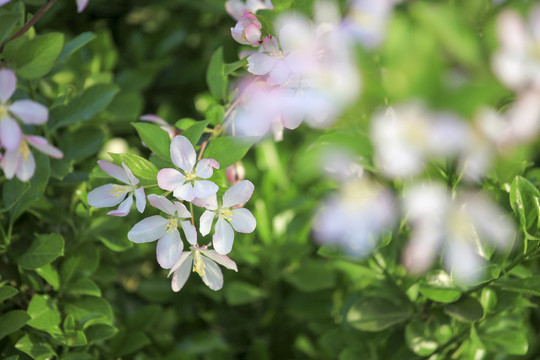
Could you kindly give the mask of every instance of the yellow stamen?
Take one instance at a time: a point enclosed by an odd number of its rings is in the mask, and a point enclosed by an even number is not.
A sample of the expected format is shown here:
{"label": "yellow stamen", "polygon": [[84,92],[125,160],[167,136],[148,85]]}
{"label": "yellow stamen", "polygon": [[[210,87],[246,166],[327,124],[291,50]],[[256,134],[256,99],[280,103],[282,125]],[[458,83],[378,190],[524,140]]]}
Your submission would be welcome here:
{"label": "yellow stamen", "polygon": [[205,275],[205,266],[203,262],[199,251],[195,251],[194,254],[194,259],[193,272],[196,272],[201,276]]}
{"label": "yellow stamen", "polygon": [[232,210],[231,212],[230,208],[223,208],[219,210],[221,216],[228,221],[231,221],[232,215]]}
{"label": "yellow stamen", "polygon": [[166,229],[167,233],[171,233],[173,231],[177,229],[178,224],[178,220],[175,218],[171,218],[173,217],[169,218],[168,222],[166,226]]}
{"label": "yellow stamen", "polygon": [[8,110],[6,106],[4,106],[0,105],[0,120],[5,117],[8,114]]}
{"label": "yellow stamen", "polygon": [[111,190],[109,190],[109,193],[112,194],[113,197],[120,197],[124,193],[131,190],[129,186],[117,185],[113,185]]}
{"label": "yellow stamen", "polygon": [[24,139],[21,139],[18,150],[19,154],[21,154],[22,155],[24,160],[26,160],[30,154],[30,150],[27,143]]}
{"label": "yellow stamen", "polygon": [[186,172],[184,176],[185,176],[185,181],[192,181],[196,179],[196,174],[193,172]]}

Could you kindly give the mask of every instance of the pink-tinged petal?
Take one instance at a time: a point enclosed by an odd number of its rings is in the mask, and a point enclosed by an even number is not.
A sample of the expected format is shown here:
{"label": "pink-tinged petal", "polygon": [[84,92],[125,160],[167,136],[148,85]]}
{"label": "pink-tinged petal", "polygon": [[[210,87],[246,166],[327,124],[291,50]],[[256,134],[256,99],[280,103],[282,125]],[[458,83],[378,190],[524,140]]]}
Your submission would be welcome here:
{"label": "pink-tinged petal", "polygon": [[216,211],[212,211],[206,210],[202,215],[200,219],[199,228],[201,235],[205,236],[210,233],[212,226],[213,221],[216,215]]}
{"label": "pink-tinged petal", "polygon": [[191,183],[187,183],[180,186],[175,189],[173,193],[173,196],[179,199],[179,200],[192,201],[195,197],[194,189],[192,184]]}
{"label": "pink-tinged petal", "polygon": [[223,207],[230,207],[247,202],[250,198],[254,190],[254,185],[248,180],[243,180],[232,187],[226,191],[223,197]]}
{"label": "pink-tinged petal", "polygon": [[243,38],[244,25],[240,23],[237,23],[234,28],[231,28],[231,35],[235,41],[236,41],[241,44],[251,45]]}
{"label": "pink-tinged petal", "polygon": [[166,126],[169,126],[169,124],[163,119],[156,115],[152,114],[145,114],[140,117],[139,120],[144,121],[152,122],[155,123]]}
{"label": "pink-tinged petal", "polygon": [[270,85],[281,85],[285,83],[289,79],[291,75],[291,71],[287,65],[285,61],[281,60],[275,62],[275,65],[269,73],[267,81]]}
{"label": "pink-tinged petal", "polygon": [[251,23],[246,26],[245,30],[245,36],[247,40],[248,44],[252,45],[253,46],[257,46],[260,40],[261,36],[261,24],[259,23]]}
{"label": "pink-tinged petal", "polygon": [[27,124],[37,125],[44,124],[48,119],[48,109],[43,105],[31,100],[20,100],[16,101],[8,107],[9,111],[17,117],[22,121]]}
{"label": "pink-tinged petal", "polygon": [[[176,292],[180,291],[188,279],[191,272],[192,267],[193,257],[191,256],[187,258],[187,261],[184,261],[182,265],[178,270],[174,271],[174,273],[171,284],[172,290]],[[187,252],[190,254],[192,252]]]}
{"label": "pink-tinged petal", "polygon": [[206,179],[211,177],[213,173],[213,168],[217,169],[221,168],[219,164],[216,160],[212,159],[201,159],[197,164],[195,172],[196,176],[200,178]]}
{"label": "pink-tinged petal", "polygon": [[137,185],[139,182],[139,180],[135,177],[130,169],[126,166],[124,162],[122,162],[122,166],[129,180],[129,184],[133,185]]}
{"label": "pink-tinged petal", "polygon": [[173,267],[178,260],[182,253],[183,247],[183,243],[181,240],[178,230],[174,230],[160,238],[157,244],[156,250],[157,260],[161,267],[165,269],[169,269]]}
{"label": "pink-tinged petal", "polygon": [[158,215],[153,216],[149,217],[142,220],[133,226],[133,227],[128,233],[128,239],[133,242],[138,243],[142,243],[154,241],[164,236],[167,232],[166,227],[168,220]]}
{"label": "pink-tinged petal", "polygon": [[216,194],[219,189],[219,188],[214,182],[207,180],[195,180],[193,184],[194,184],[194,197],[197,198],[206,198],[212,195]]}
{"label": "pink-tinged petal", "polygon": [[216,210],[218,209],[217,198],[216,194],[215,194],[205,198],[196,198],[192,200],[192,203],[197,206],[205,208],[209,210]]}
{"label": "pink-tinged petal", "polygon": [[77,11],[78,13],[82,13],[87,6],[89,1],[90,0],[76,0],[77,7]]}
{"label": "pink-tinged petal", "polygon": [[106,184],[95,189],[91,191],[88,195],[87,200],[89,205],[93,207],[99,208],[110,207],[120,204],[124,199],[126,197],[127,191],[123,192],[118,192],[118,185],[112,184]]}
{"label": "pink-tinged petal", "polygon": [[177,201],[174,202],[174,203],[176,214],[177,217],[185,219],[190,218],[192,217],[191,212],[187,209],[185,205]]}
{"label": "pink-tinged petal", "polygon": [[245,4],[240,0],[230,0],[226,1],[225,6],[227,13],[234,19],[238,21],[242,17],[246,10]]}
{"label": "pink-tinged petal", "polygon": [[[16,87],[17,79],[15,74],[13,70],[7,69],[0,69],[0,104],[6,103],[11,97],[15,91]],[[4,2],[4,4],[6,3],[8,2]]]}
{"label": "pink-tinged petal", "polygon": [[196,162],[196,153],[194,148],[190,141],[184,136],[179,135],[172,138],[170,149],[171,159],[174,164],[181,169],[187,172],[191,172]]}
{"label": "pink-tinged petal", "polygon": [[230,222],[236,232],[245,233],[250,233],[254,231],[256,226],[256,219],[248,209],[243,208],[239,208],[231,211],[231,215]]}
{"label": "pink-tinged petal", "polygon": [[191,270],[191,261],[187,261],[193,258],[192,254],[193,255],[192,251],[184,251],[179,257],[175,264],[174,265],[170,270],[168,276],[168,277],[181,267],[184,267],[186,263],[189,263],[189,270]]}
{"label": "pink-tinged petal", "polygon": [[265,75],[271,71],[275,63],[275,59],[271,56],[261,53],[255,53],[247,58],[248,62],[248,70],[251,74],[258,75]]}
{"label": "pink-tinged petal", "polygon": [[2,160],[2,168],[7,179],[12,179],[15,174],[16,171],[20,161],[22,160],[22,155],[21,157],[17,149],[14,150],[6,151],[5,155]]}
{"label": "pink-tinged petal", "polygon": [[13,150],[17,149],[20,143],[22,136],[22,132],[17,122],[13,119],[8,116],[4,116],[6,117],[0,119],[0,142],[6,150]]}
{"label": "pink-tinged petal", "polygon": [[19,162],[20,160],[19,165],[16,170],[16,175],[19,180],[24,182],[29,180],[33,175],[35,171],[35,160],[33,154],[29,152],[27,157],[21,156]]}
{"label": "pink-tinged petal", "polygon": [[162,189],[170,191],[173,191],[184,183],[184,177],[178,170],[170,168],[166,168],[159,171],[157,176],[158,186]]}
{"label": "pink-tinged petal", "polygon": [[221,289],[223,285],[223,275],[221,270],[217,264],[212,260],[201,255],[201,260],[203,264],[204,268],[204,272],[201,276],[204,283],[212,290],[216,291]]}
{"label": "pink-tinged petal", "polygon": [[126,184],[129,184],[129,180],[127,176],[127,175],[122,167],[114,164],[105,160],[98,160],[97,162],[100,167],[104,172],[118,180]]}
{"label": "pink-tinged petal", "polygon": [[275,37],[269,35],[263,39],[262,43],[262,47],[266,52],[271,53],[279,53],[280,49],[278,41]]}
{"label": "pink-tinged petal", "polygon": [[123,217],[128,215],[133,204],[133,196],[131,193],[120,205],[116,210],[109,211],[107,214],[108,215]]}
{"label": "pink-tinged petal", "polygon": [[51,145],[45,137],[28,135],[25,137],[28,143],[37,149],[41,152],[47,155],[57,159],[61,159],[63,157],[63,153],[57,148]]}
{"label": "pink-tinged petal", "polygon": [[176,208],[172,202],[166,198],[166,197],[153,194],[149,194],[151,195],[148,195],[148,200],[151,205],[156,208],[164,212],[169,215],[174,215],[176,210]]}
{"label": "pink-tinged petal", "polygon": [[137,210],[141,213],[143,213],[146,206],[146,199],[145,192],[143,187],[137,188],[134,192],[136,200],[136,204]]}
{"label": "pink-tinged petal", "polygon": [[215,226],[215,232],[213,236],[213,244],[214,248],[219,254],[224,255],[228,254],[232,249],[234,238],[234,233],[233,229],[229,223],[225,220],[223,218],[219,218]]}
{"label": "pink-tinged petal", "polygon": [[201,253],[214,261],[219,264],[231,270],[238,272],[238,269],[236,263],[226,255],[222,255],[218,254],[215,250],[208,250]]}
{"label": "pink-tinged petal", "polygon": [[2,6],[10,2],[12,0],[0,0],[0,6]]}
{"label": "pink-tinged petal", "polygon": [[182,221],[181,224],[183,230],[187,240],[191,245],[196,245],[197,243],[197,232],[195,226],[188,221]]}

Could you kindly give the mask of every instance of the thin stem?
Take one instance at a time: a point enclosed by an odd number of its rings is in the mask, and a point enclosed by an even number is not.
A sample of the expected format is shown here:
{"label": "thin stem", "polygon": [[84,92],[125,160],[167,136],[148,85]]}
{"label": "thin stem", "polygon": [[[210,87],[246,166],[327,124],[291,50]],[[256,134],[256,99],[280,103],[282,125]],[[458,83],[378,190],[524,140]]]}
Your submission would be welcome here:
{"label": "thin stem", "polygon": [[190,201],[189,205],[190,203],[190,211],[192,216],[191,217],[191,221],[193,226],[195,226],[194,221],[194,214],[193,205]]}
{"label": "thin stem", "polygon": [[0,47],[0,52],[2,52],[6,44],[15,39],[21,36],[33,26],[56,2],[58,0],[48,0],[34,15],[28,22],[11,37],[3,43]]}

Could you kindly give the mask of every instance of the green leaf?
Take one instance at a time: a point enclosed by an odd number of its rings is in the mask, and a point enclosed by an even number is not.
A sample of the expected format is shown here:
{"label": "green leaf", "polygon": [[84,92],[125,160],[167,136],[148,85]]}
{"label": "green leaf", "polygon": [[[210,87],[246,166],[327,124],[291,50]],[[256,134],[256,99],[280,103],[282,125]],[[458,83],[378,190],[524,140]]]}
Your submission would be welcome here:
{"label": "green leaf", "polygon": [[23,337],[15,344],[15,348],[25,353],[33,359],[36,360],[42,360],[51,359],[56,356],[56,354],[51,345],[41,338],[35,335],[31,334],[27,334]]}
{"label": "green leaf", "polygon": [[57,60],[57,64],[61,65],[65,64],[73,54],[91,41],[97,37],[93,32],[83,32],[71,40],[66,43],[61,52]]}
{"label": "green leaf", "polygon": [[208,158],[215,159],[220,164],[220,168],[224,169],[229,166],[242,159],[258,138],[250,137],[220,137],[212,140],[203,154],[203,158]]}
{"label": "green leaf", "polygon": [[477,299],[472,297],[467,297],[457,302],[451,304],[445,305],[444,312],[449,315],[460,321],[465,322],[473,322],[478,321],[483,318],[484,314],[483,308]]}
{"label": "green leaf", "polygon": [[303,263],[297,271],[285,276],[285,280],[296,288],[301,291],[308,292],[320,291],[321,290],[330,289],[334,287],[336,283],[336,277],[335,270],[326,263],[321,261],[308,261],[310,262]]}
{"label": "green leaf", "polygon": [[26,324],[30,320],[30,316],[24,311],[20,310],[14,310],[0,316],[0,340],[7,335],[12,333],[16,331]]}
{"label": "green leaf", "polygon": [[205,120],[203,121],[199,121],[185,130],[182,134],[184,136],[193,144],[197,144],[200,138],[210,121],[209,120]]}
{"label": "green leaf", "polygon": [[517,175],[511,185],[510,192],[510,203],[514,211],[519,219],[521,228],[525,234],[533,235],[537,235],[538,231],[540,212],[540,193],[536,187],[526,179]]}
{"label": "green leaf", "polygon": [[63,47],[64,37],[62,33],[48,33],[48,34],[37,36],[29,40],[23,37],[18,38],[8,43],[5,47],[5,57],[11,68],[15,70],[18,75],[24,78],[31,79],[42,77],[50,71],[55,61],[61,52]]}
{"label": "green leaf", "polygon": [[524,327],[522,322],[517,319],[513,315],[507,316],[500,315],[487,319],[479,324],[478,335],[481,341],[490,352],[495,353],[499,353],[513,355],[525,355],[529,349],[528,335],[529,331]]}
{"label": "green leaf", "polygon": [[209,120],[212,125],[216,126],[222,124],[224,120],[224,117],[225,111],[223,106],[218,104],[212,104],[207,110],[205,113],[205,117]]}
{"label": "green leaf", "polygon": [[141,139],[151,151],[165,160],[170,161],[170,145],[171,141],[168,133],[156,125],[139,122],[140,123],[131,123],[136,129]]}
{"label": "green leaf", "polygon": [[91,119],[102,111],[106,109],[120,89],[116,85],[110,84],[96,84],[86,89],[81,93],[69,101],[69,103],[53,108],[50,113],[49,120],[53,129],[69,126],[79,122],[86,121]]}
{"label": "green leaf", "polygon": [[20,292],[15,288],[10,286],[3,286],[1,287],[0,288],[0,303],[1,303],[5,300],[15,295]]}
{"label": "green leaf", "polygon": [[540,296],[540,275],[530,277],[521,279],[517,279],[513,278],[512,279],[504,278],[500,279],[493,283],[493,286],[499,287],[503,290],[510,291],[518,293],[531,295],[536,296]]}
{"label": "green leaf", "polygon": [[223,48],[219,47],[213,54],[210,60],[206,75],[206,81],[211,92],[213,96],[220,100],[225,99],[227,87],[227,77],[225,74],[225,65],[223,59]]}
{"label": "green leaf", "polygon": [[71,315],[77,323],[85,329],[90,326],[100,324],[113,326],[113,312],[109,303],[105,300],[99,297],[85,297],[78,299],[71,300],[64,304],[64,309],[68,315]]}
{"label": "green leaf", "polygon": [[32,270],[39,268],[53,261],[64,254],[64,239],[59,234],[50,234],[46,235],[40,235],[33,241],[29,249],[27,250],[18,258],[17,263],[25,269]]}
{"label": "green leaf", "polygon": [[15,27],[22,19],[20,15],[23,11],[24,7],[22,3],[18,3],[10,10],[5,10],[5,8],[0,8],[0,44],[4,42],[8,37],[14,29]]}
{"label": "green leaf", "polygon": [[30,182],[22,182],[17,179],[12,179],[8,181],[3,185],[3,203],[4,207],[0,211],[1,212],[7,211],[14,207],[17,203],[30,188]]}
{"label": "green leaf", "polygon": [[68,287],[67,294],[78,295],[85,295],[101,297],[101,290],[95,282],[88,278],[80,278]]}
{"label": "green leaf", "polygon": [[85,330],[85,333],[88,343],[93,343],[111,338],[118,333],[118,329],[110,325],[100,324],[91,326]]}
{"label": "green leaf", "polygon": [[61,321],[61,315],[57,307],[56,300],[46,295],[35,294],[32,298],[28,307],[27,312],[31,319],[26,324],[37,329],[59,334],[61,332],[58,326]]}
{"label": "green leaf", "polygon": [[120,164],[124,162],[126,166],[130,169],[135,176],[140,179],[145,179],[157,184],[157,175],[159,170],[154,164],[138,155],[126,153],[124,154],[120,154],[108,153],[113,159],[116,163]]}
{"label": "green leaf", "polygon": [[407,308],[396,305],[385,298],[377,297],[365,297],[354,303],[347,311],[345,317],[346,322],[351,326],[362,331],[377,332],[385,329],[409,319],[412,315],[411,311]]}
{"label": "green leaf", "polygon": [[257,287],[245,282],[240,281],[236,281],[228,284],[225,288],[225,298],[228,304],[232,306],[241,305],[254,302],[266,297],[267,293],[263,290]]}
{"label": "green leaf", "polygon": [[35,268],[36,273],[40,276],[52,286],[54,290],[58,290],[60,284],[59,275],[57,269],[50,264],[48,264],[36,269]]}
{"label": "green leaf", "polygon": [[98,238],[105,246],[113,251],[117,252],[121,252],[133,247],[133,242],[129,241],[126,236],[120,237],[122,236],[115,236],[109,237],[103,236],[99,236]]}
{"label": "green leaf", "polygon": [[72,279],[76,276],[88,276],[98,269],[99,261],[99,255],[96,246],[90,242],[86,242],[81,245],[67,257],[63,261],[60,268],[61,282],[62,288],[67,288]]}
{"label": "green leaf", "polygon": [[461,295],[461,291],[454,284],[451,277],[444,270],[439,270],[439,271],[429,274],[425,278],[425,280],[421,281],[419,285],[419,291],[428,298],[435,301],[445,303],[451,303],[459,299]]}
{"label": "green leaf", "polygon": [[247,65],[247,58],[246,58],[239,60],[232,63],[224,64],[224,75],[228,76],[238,69],[239,69]]}
{"label": "green leaf", "polygon": [[422,319],[416,319],[410,320],[405,329],[405,337],[408,347],[416,354],[422,356],[429,356],[440,346],[444,344],[450,340],[452,336],[452,328],[447,324],[442,324],[435,318],[429,318],[427,321]]}

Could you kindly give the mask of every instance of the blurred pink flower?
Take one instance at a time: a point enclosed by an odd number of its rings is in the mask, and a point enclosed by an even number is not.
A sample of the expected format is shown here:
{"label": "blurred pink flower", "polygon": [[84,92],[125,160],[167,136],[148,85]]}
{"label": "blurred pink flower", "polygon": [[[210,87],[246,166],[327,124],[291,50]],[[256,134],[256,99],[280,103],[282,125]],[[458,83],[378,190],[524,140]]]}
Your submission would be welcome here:
{"label": "blurred pink flower", "polygon": [[87,200],[89,205],[98,208],[110,207],[120,204],[118,209],[108,212],[108,215],[119,216],[127,216],[133,204],[133,195],[135,195],[137,208],[140,213],[144,211],[146,204],[145,192],[143,186],[137,187],[139,180],[133,174],[129,168],[123,163],[119,166],[104,160],[99,160],[98,164],[103,171],[126,185],[108,184],[99,187],[91,191],[88,195]]}
{"label": "blurred pink flower", "polygon": [[234,28],[231,28],[231,33],[234,40],[241,44],[250,45],[254,47],[259,46],[260,42],[261,34],[261,28],[262,26],[256,16],[251,13],[245,13],[237,23]]}
{"label": "blurred pink flower", "polygon": [[223,284],[223,275],[221,270],[218,265],[219,264],[231,270],[238,271],[236,263],[227,256],[218,254],[215,250],[208,250],[207,246],[200,246],[195,245],[190,247],[190,251],[182,252],[178,260],[170,270],[169,275],[173,274],[171,286],[174,292],[179,292],[184,285],[192,271],[198,273],[205,284],[212,290],[216,291],[222,288]]}
{"label": "blurred pink flower", "polygon": [[265,9],[273,9],[273,4],[272,6],[271,0],[246,0],[246,2],[239,0],[228,0],[225,4],[226,11],[237,21],[241,19],[246,13],[250,13],[255,14],[258,10]]}
{"label": "blurred pink flower", "polygon": [[349,6],[349,10],[342,21],[344,32],[351,36],[355,40],[367,48],[372,48],[380,45],[384,38],[388,22],[392,14],[395,4],[395,0],[352,0]]}
{"label": "blurred pink flower", "polygon": [[77,7],[77,11],[78,13],[82,13],[87,6],[89,1],[90,0],[76,0]]}
{"label": "blurred pink flower", "polygon": [[234,185],[239,182],[245,179],[245,169],[241,161],[239,161],[226,168],[226,176],[227,180],[230,185]]}

